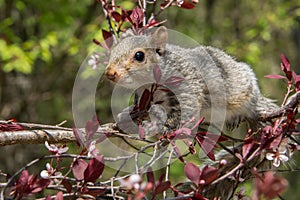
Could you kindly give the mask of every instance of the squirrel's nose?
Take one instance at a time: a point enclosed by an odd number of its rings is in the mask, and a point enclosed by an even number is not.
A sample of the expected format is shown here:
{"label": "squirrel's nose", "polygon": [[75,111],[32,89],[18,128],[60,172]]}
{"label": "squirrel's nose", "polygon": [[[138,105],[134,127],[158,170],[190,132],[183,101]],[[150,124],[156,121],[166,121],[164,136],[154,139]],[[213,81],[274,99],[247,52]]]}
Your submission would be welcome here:
{"label": "squirrel's nose", "polygon": [[116,81],[118,75],[116,71],[110,68],[107,68],[105,72],[105,74],[109,80],[114,81]]}

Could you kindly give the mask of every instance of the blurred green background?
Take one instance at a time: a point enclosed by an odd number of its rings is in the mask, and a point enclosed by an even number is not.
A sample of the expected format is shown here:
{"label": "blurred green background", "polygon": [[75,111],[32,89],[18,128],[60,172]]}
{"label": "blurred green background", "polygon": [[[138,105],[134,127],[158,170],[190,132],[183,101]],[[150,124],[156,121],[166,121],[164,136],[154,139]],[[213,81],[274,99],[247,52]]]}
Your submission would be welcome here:
{"label": "blurred green background", "polygon": [[[19,122],[31,122],[55,125],[67,119],[65,126],[73,127],[72,116],[72,89],[78,69],[86,57],[96,47],[91,39],[96,38],[101,41],[101,28],[108,28],[101,9],[101,5],[95,0],[59,0],[44,1],[34,0],[0,0],[0,119],[16,118]],[[168,20],[165,25],[169,28],[184,33],[202,44],[220,47],[238,59],[251,65],[256,73],[263,93],[270,98],[277,99],[279,105],[285,92],[285,83],[280,80],[274,80],[263,78],[266,74],[280,73],[280,56],[283,52],[290,60],[293,68],[300,74],[300,0],[275,0],[271,1],[249,0],[200,0],[198,5],[192,10],[187,10],[174,7],[166,10],[159,18]],[[8,147],[0,147],[0,171],[12,173],[36,156],[45,153],[44,145],[15,145]],[[109,105],[109,98],[100,98],[95,100],[99,118],[103,122],[112,122]],[[290,188],[286,195],[286,199],[298,199],[300,192],[297,188],[300,184],[300,176],[295,172],[290,174]],[[124,1],[115,1],[126,9],[134,8],[136,1]],[[99,92],[102,97],[109,96],[109,90],[104,87]]]}

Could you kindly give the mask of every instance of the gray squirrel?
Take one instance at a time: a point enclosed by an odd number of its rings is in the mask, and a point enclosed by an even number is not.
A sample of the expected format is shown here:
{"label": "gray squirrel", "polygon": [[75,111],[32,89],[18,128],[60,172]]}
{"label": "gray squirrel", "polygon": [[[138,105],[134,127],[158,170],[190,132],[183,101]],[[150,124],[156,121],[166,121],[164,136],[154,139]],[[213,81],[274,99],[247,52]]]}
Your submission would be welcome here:
{"label": "gray squirrel", "polygon": [[[138,97],[140,97],[145,85],[155,81],[155,77],[153,77],[153,66],[158,65],[165,80],[170,77],[181,77],[184,79],[183,83],[176,87],[168,87],[172,90],[172,94],[157,95],[157,99],[163,101],[163,111],[166,117],[161,117],[166,121],[164,125],[171,129],[178,128],[179,121],[186,121],[193,117],[204,117],[207,122],[216,124],[220,123],[222,129],[222,122],[229,127],[237,127],[241,121],[247,121],[251,128],[257,127],[260,117],[265,114],[273,111],[279,107],[272,100],[265,97],[261,94],[254,71],[247,64],[237,61],[220,49],[208,46],[198,46],[194,48],[183,48],[179,46],[168,43],[168,30],[163,26],[156,29],[153,34],[143,35],[129,35],[112,46],[109,62],[106,68],[105,73],[108,79],[127,88],[133,88],[137,91]],[[161,110],[157,109],[156,113],[161,113]],[[179,115],[181,119],[174,120]],[[177,114],[180,109],[182,114]],[[173,102],[177,100],[177,104]]]}
{"label": "gray squirrel", "polygon": [[[141,99],[146,88],[150,88],[155,82],[166,87],[153,96],[152,102],[160,102],[160,104],[153,103],[148,109],[149,120],[159,127],[150,131],[154,126],[153,123],[143,123],[146,121],[142,116],[143,128],[148,130],[147,133],[157,132],[166,133],[181,127],[182,123],[194,118],[204,117],[205,121],[210,124],[214,124],[219,130],[224,130],[224,126],[231,128],[237,127],[243,121],[247,122],[250,128],[254,130],[262,125],[260,119],[262,115],[270,113],[280,108],[273,101],[263,96],[260,91],[255,74],[248,64],[237,61],[220,49],[208,46],[197,46],[193,48],[185,48],[172,44],[168,40],[168,30],[164,27],[159,27],[152,34],[138,35],[129,35],[119,41],[112,47],[109,61],[104,73],[108,79],[126,88],[131,88],[136,94],[134,105]],[[216,196],[222,199],[231,199],[236,186],[236,182],[227,177],[222,182],[213,185],[203,194],[211,199]],[[219,174],[224,174],[240,161],[222,149],[217,156],[219,161],[224,158],[229,164],[222,168]],[[126,109],[118,115],[118,122],[126,121],[130,116],[135,105]],[[257,164],[261,162],[261,158],[257,158],[248,164],[249,169]],[[242,176],[244,178],[248,178],[251,174],[247,167]],[[172,77],[175,84],[166,84]],[[161,71],[157,72],[157,65]],[[176,81],[180,83],[176,85]]]}

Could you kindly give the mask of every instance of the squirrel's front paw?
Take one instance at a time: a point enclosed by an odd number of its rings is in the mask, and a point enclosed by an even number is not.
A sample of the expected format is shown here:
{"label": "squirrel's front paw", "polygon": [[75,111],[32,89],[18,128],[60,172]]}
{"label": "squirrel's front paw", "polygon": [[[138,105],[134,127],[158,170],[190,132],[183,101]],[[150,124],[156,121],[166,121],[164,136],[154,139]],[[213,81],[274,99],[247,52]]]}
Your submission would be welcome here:
{"label": "squirrel's front paw", "polygon": [[167,120],[167,113],[163,106],[156,104],[155,104],[150,107],[150,109],[145,112],[140,112],[142,111],[136,110],[134,111],[135,106],[131,106],[125,109],[120,113],[117,116],[117,124],[120,129],[125,133],[138,134],[138,128],[139,124],[141,124],[143,129],[144,130],[146,135],[149,136],[154,134],[163,133],[165,129],[164,127]]}
{"label": "squirrel's front paw", "polygon": [[130,106],[126,108],[123,111],[117,115],[116,123],[117,123],[118,128],[122,130],[123,132],[128,133],[138,133],[138,127],[136,123],[133,120],[131,116],[131,113],[134,107],[135,106]]}
{"label": "squirrel's front paw", "polygon": [[167,120],[167,115],[166,111],[163,106],[156,104],[155,104],[151,106],[148,112],[149,118],[149,120],[143,120],[142,125],[144,131],[147,136],[150,136],[158,134],[162,134],[166,131],[165,130],[164,126]]}

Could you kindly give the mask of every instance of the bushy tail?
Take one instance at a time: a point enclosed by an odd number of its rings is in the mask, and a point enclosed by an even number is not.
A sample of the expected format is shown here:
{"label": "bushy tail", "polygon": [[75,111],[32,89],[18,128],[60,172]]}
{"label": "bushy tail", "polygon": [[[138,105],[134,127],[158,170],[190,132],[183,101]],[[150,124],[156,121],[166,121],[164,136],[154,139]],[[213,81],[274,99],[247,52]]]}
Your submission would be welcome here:
{"label": "bushy tail", "polygon": [[275,101],[265,97],[259,97],[256,108],[257,108],[257,112],[260,117],[264,115],[264,114],[268,114],[274,112],[276,110],[278,110],[279,106],[275,104]]}

